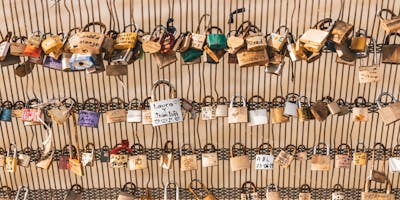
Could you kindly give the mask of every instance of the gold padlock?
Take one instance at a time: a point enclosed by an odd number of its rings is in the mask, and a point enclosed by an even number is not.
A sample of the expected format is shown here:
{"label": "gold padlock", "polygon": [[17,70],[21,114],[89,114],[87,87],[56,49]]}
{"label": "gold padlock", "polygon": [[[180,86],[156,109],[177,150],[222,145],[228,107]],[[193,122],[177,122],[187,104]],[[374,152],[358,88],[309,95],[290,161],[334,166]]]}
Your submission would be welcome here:
{"label": "gold padlock", "polygon": [[285,116],[284,113],[284,107],[283,107],[286,101],[286,99],[282,96],[276,96],[272,101],[272,106],[270,109],[271,123],[274,124],[284,123],[289,122],[289,117]]}
{"label": "gold padlock", "polygon": [[131,170],[142,170],[147,168],[147,156],[144,148],[142,144],[137,143],[133,145],[132,144],[131,148],[133,151],[134,152],[138,152],[138,154],[134,155],[129,157],[129,163],[128,163],[130,171]]}
{"label": "gold padlock", "polygon": [[[314,149],[313,154],[311,158],[311,170],[314,171],[329,171],[330,169],[330,150],[329,145],[328,145],[324,143],[319,143],[314,146]],[[317,153],[317,149],[321,149],[321,147],[326,149],[326,155],[318,154]]]}
{"label": "gold padlock", "polygon": [[[201,181],[197,179],[193,179],[189,184],[189,186],[188,187],[190,192],[192,193],[196,200],[217,200],[216,198]],[[194,183],[199,184],[200,184],[200,188],[204,190],[206,194],[206,196],[201,198],[196,192],[194,188]]]}
{"label": "gold padlock", "polygon": [[364,97],[357,97],[354,101],[354,105],[356,106],[352,108],[352,118],[354,122],[364,122],[368,121],[368,109],[366,106],[366,101]]}
{"label": "gold padlock", "polygon": [[[194,170],[197,170],[197,158],[194,149],[193,150],[190,144],[183,144],[180,149],[180,157],[181,155],[180,162],[181,166],[180,167],[183,172]],[[191,152],[191,154],[187,155],[182,154],[186,151],[186,150]]]}
{"label": "gold padlock", "polygon": [[308,154],[307,150],[305,146],[306,145],[301,144],[299,146],[298,144],[297,150],[296,157],[297,155],[297,160],[302,161],[307,161],[308,157],[307,159]]}
{"label": "gold padlock", "polygon": [[24,56],[24,51],[26,47],[26,42],[27,38],[25,37],[14,37],[11,42],[10,45],[10,55],[17,56]]}
{"label": "gold padlock", "polygon": [[[355,152],[353,154],[353,164],[357,166],[366,166],[367,164],[368,158],[368,154],[369,153],[365,152],[364,143],[360,142],[359,142],[356,147]],[[363,147],[359,148],[361,144],[361,146]]]}
{"label": "gold padlock", "polygon": [[217,166],[218,164],[218,154],[214,145],[210,143],[208,143],[203,147],[202,160],[202,166],[204,167],[208,167]]}
{"label": "gold padlock", "polygon": [[[44,39],[41,44],[41,47],[45,54],[49,54],[52,52],[54,52],[60,50],[63,46],[64,44],[61,39],[59,35],[54,35],[50,33],[47,33],[42,36],[46,39]],[[51,35],[47,37],[45,36],[49,34]]]}
{"label": "gold padlock", "polygon": [[[232,145],[231,150],[231,156],[230,161],[231,169],[233,172],[243,170],[250,168],[250,161],[248,155],[246,155],[246,148],[243,144],[239,143],[236,143]],[[236,156],[235,151],[241,150],[243,153],[243,154],[239,156]]]}
{"label": "gold padlock", "polygon": [[351,42],[350,49],[356,52],[364,52],[367,48],[367,34],[365,29],[359,29],[356,33],[354,37],[352,38]]}
{"label": "gold padlock", "polygon": [[[130,24],[126,26],[125,25],[123,32],[118,34],[117,39],[116,37],[114,48],[117,49],[131,49],[135,47],[138,37],[138,35],[136,31],[137,29],[135,24]],[[127,28],[130,27],[134,27],[134,30],[127,32]]]}
{"label": "gold padlock", "polygon": [[[392,10],[386,9],[381,9],[378,13],[377,15],[380,19],[382,28],[388,33],[392,33],[395,32],[400,29],[400,16],[397,16]],[[384,14],[382,13],[386,12],[389,14],[389,18],[387,18],[385,19],[382,14]]]}
{"label": "gold padlock", "polygon": [[[387,92],[383,92],[377,97],[376,102],[378,106],[379,110],[378,111],[380,118],[384,123],[385,125],[389,125],[399,120],[400,120],[400,102],[391,94]],[[389,102],[387,106],[383,107],[382,97],[384,96],[388,96],[391,98],[391,102]]]}
{"label": "gold padlock", "polygon": [[[287,26],[283,25],[277,28],[277,30],[269,35],[268,38],[267,42],[269,47],[270,47],[275,51],[280,52],[285,44],[286,44],[287,39],[287,35],[289,32],[289,30]],[[284,32],[280,32],[283,28]]]}
{"label": "gold padlock", "polygon": [[320,121],[321,122],[325,120],[326,120],[329,115],[329,111],[326,102],[324,102],[324,98],[323,100],[317,100],[311,108],[311,111],[316,120]]}
{"label": "gold padlock", "polygon": [[[17,149],[15,144],[10,144],[10,148],[7,150],[7,154],[5,158],[5,165],[4,170],[5,172],[14,173],[16,172],[17,168],[18,159],[17,158]],[[11,149],[13,146],[13,153],[10,152],[12,151]]]}
{"label": "gold padlock", "polygon": [[337,114],[341,112],[341,109],[337,102],[331,97],[330,96],[326,96],[325,99],[324,99],[327,104],[328,109],[331,114],[333,115]]}
{"label": "gold padlock", "polygon": [[[385,153],[386,149],[384,145],[381,143],[376,143],[373,148],[372,151],[372,157],[371,170],[368,176],[368,179],[374,181],[381,183],[385,183],[387,181],[387,177],[385,171],[385,160],[386,162]],[[374,169],[375,165],[376,151],[378,151],[378,146],[381,148],[379,149],[383,155],[382,161],[383,160],[382,168],[377,170]]]}
{"label": "gold padlock", "polygon": [[276,163],[284,168],[289,168],[294,159],[295,154],[296,156],[297,149],[295,145],[289,144],[283,149],[282,149],[278,155],[275,160]]}
{"label": "gold padlock", "polygon": [[[305,96],[300,96],[297,100],[298,107],[297,111],[298,115],[298,119],[303,122],[305,121],[309,121],[310,120],[315,119],[312,113],[311,112],[311,104],[307,97]],[[306,106],[303,106],[301,100],[303,99],[307,102],[305,102]]]}

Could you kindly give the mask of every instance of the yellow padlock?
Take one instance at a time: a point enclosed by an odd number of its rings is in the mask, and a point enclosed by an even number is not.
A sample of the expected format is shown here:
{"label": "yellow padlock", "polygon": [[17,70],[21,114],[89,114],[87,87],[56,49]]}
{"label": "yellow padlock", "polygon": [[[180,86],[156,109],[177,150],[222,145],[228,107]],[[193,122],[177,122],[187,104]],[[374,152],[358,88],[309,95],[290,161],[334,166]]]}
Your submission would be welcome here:
{"label": "yellow padlock", "polygon": [[[138,35],[136,31],[136,25],[134,24],[130,24],[126,26],[125,25],[123,32],[118,34],[117,39],[116,37],[116,42],[114,46],[115,49],[127,49],[134,48],[136,44]],[[126,32],[127,27],[129,27],[132,26],[134,27],[134,30],[130,32]]]}
{"label": "yellow padlock", "polygon": [[[63,46],[63,43],[59,35],[50,35],[50,36],[43,40],[41,44],[41,46],[45,54],[50,54],[51,52],[55,52],[60,50]],[[50,33],[45,34],[46,35]]]}
{"label": "yellow padlock", "polygon": [[351,44],[350,46],[351,50],[355,51],[356,52],[364,52],[366,50],[367,46],[367,37],[366,30],[362,29],[361,29],[357,31],[355,37],[352,38]]}

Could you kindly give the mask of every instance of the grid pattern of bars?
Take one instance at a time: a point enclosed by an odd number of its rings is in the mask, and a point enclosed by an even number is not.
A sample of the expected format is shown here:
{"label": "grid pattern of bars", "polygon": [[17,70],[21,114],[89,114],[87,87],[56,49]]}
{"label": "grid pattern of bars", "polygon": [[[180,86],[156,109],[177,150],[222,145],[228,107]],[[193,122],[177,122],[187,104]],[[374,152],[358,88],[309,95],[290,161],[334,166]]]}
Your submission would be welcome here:
{"label": "grid pattern of bars", "polygon": [[[372,64],[372,55],[367,59],[357,60],[356,67],[337,64],[333,53],[324,53],[321,59],[311,64],[303,62],[291,63],[287,60],[283,75],[278,77],[264,73],[264,67],[241,68],[227,63],[227,57],[218,65],[205,64],[183,65],[178,62],[164,69],[159,70],[149,55],[129,66],[129,76],[122,78],[128,87],[122,87],[116,79],[103,74],[65,73],[37,66],[29,77],[21,78],[14,76],[13,67],[0,67],[0,96],[3,100],[27,100],[35,95],[41,99],[72,97],[81,102],[92,96],[105,103],[113,97],[119,97],[127,101],[135,97],[142,100],[149,96],[152,82],[161,79],[170,80],[177,88],[178,96],[201,102],[205,95],[229,97],[236,94],[248,97],[259,95],[270,101],[277,95],[285,95],[292,92],[307,96],[313,101],[328,95],[336,99],[340,97],[350,103],[360,95],[372,103],[380,92],[389,91],[399,98],[400,81],[396,65],[381,65],[382,80],[378,83],[362,85],[357,82],[357,66]],[[250,20],[265,33],[274,31],[279,25],[286,24],[294,35],[299,35],[322,18],[338,16],[340,5],[338,0],[166,0],[129,0],[117,1],[101,0],[57,1],[35,0],[1,0],[0,19],[2,35],[10,30],[17,35],[28,35],[31,31],[54,32],[66,32],[73,27],[81,27],[92,21],[100,21],[116,31],[122,31],[125,24],[136,23],[142,30],[151,31],[157,24],[165,24],[168,17],[173,17],[178,31],[195,30],[201,15],[207,13],[212,15],[212,24],[220,27],[225,33],[237,27],[244,20]],[[335,116],[322,123],[314,121],[303,123],[293,119],[288,124],[251,127],[243,124],[228,125],[225,119],[206,121],[185,119],[183,123],[156,128],[139,124],[106,124],[103,115],[98,129],[79,127],[80,147],[92,141],[97,149],[105,145],[113,146],[123,139],[128,139],[132,143],[142,143],[149,151],[162,147],[166,140],[173,140],[176,148],[189,142],[197,150],[207,143],[213,143],[217,149],[229,149],[235,142],[241,142],[249,148],[257,148],[262,142],[269,142],[276,148],[282,148],[289,144],[303,144],[309,148],[322,141],[333,147],[345,142],[354,148],[358,141],[364,142],[367,148],[371,148],[377,141],[389,148],[399,143],[399,124],[384,126],[376,113],[370,113],[368,123],[353,123],[349,115],[342,117]],[[337,183],[348,189],[363,189],[366,176],[372,166],[347,169],[333,169],[328,172],[310,172],[310,162],[297,162],[289,169],[276,168],[272,171],[255,171],[253,159],[251,170],[234,173],[230,171],[228,159],[219,160],[219,166],[211,169],[201,168],[196,171],[184,173],[179,170],[179,160],[175,160],[175,169],[168,171],[162,170],[155,159],[149,162],[149,169],[142,171],[130,171],[126,169],[110,169],[107,164],[98,162],[92,168],[86,167],[86,177],[77,177],[66,171],[58,170],[57,161],[46,171],[37,169],[32,162],[29,168],[19,167],[17,174],[0,173],[0,183],[16,189],[19,185],[28,185],[33,190],[40,191],[46,189],[64,190],[77,183],[99,195],[92,198],[112,198],[113,193],[103,193],[96,189],[122,187],[127,181],[132,181],[140,188],[148,187],[161,190],[164,184],[170,181],[185,189],[193,178],[201,179],[207,187],[228,192],[218,192],[218,198],[238,198],[237,194],[225,189],[233,188],[236,192],[245,181],[251,180],[261,189],[272,183],[284,189],[297,188],[306,182],[313,188],[330,188]],[[400,2],[395,0],[345,0],[343,20],[353,23],[356,30],[363,28],[381,44],[385,35],[375,14],[382,8],[388,8],[398,13],[400,9]],[[42,127],[25,127],[20,121],[13,119],[12,123],[0,122],[0,146],[7,148],[11,142],[16,142],[18,149],[30,146],[36,150],[44,139],[45,131]],[[54,144],[59,151],[68,143],[65,125],[54,127]],[[229,13],[239,7],[246,7],[246,13],[235,16],[233,24],[226,24]],[[399,174],[389,174],[394,189],[399,188]],[[163,97],[168,96],[163,87],[158,94]],[[154,198],[162,196],[160,192],[156,192]],[[376,188],[385,189],[382,184]],[[375,165],[382,165],[381,160]]]}

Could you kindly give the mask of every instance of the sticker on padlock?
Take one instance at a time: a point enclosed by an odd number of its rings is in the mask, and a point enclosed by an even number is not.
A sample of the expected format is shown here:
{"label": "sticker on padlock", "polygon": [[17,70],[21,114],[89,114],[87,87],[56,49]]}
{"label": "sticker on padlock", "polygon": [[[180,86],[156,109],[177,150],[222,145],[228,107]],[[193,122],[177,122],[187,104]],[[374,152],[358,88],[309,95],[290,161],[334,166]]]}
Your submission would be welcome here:
{"label": "sticker on padlock", "polygon": [[130,171],[131,170],[142,170],[147,168],[147,156],[144,148],[142,144],[137,143],[133,145],[132,144],[131,149],[137,154],[129,156],[129,163],[128,163]]}
{"label": "sticker on padlock", "polygon": [[[201,119],[204,120],[211,120],[216,119],[216,109],[214,99],[212,96],[205,96],[203,99],[203,104],[201,108]],[[210,99],[210,102],[207,102],[207,99]]]}
{"label": "sticker on padlock", "polygon": [[[271,145],[268,143],[262,143],[258,148],[258,154],[256,155],[255,162],[255,169],[258,170],[273,170],[274,166],[274,161],[273,150],[272,145]],[[264,154],[263,151],[264,151],[267,150],[268,154]],[[263,148],[266,146],[268,148]]]}
{"label": "sticker on padlock", "polygon": [[[246,182],[242,184],[241,199],[242,200],[259,200],[259,196],[257,190],[257,189],[254,183],[250,181],[246,181]],[[249,185],[251,186],[246,188],[247,185]],[[249,190],[250,188],[250,192]]]}
{"label": "sticker on padlock", "polygon": [[[197,160],[195,151],[192,148],[190,144],[183,144],[180,149],[180,165],[181,171],[186,172],[186,171],[197,170]],[[185,150],[187,153],[189,150],[190,154],[184,154]]]}
{"label": "sticker on padlock", "polygon": [[[365,152],[364,143],[360,142],[359,141],[356,147],[355,152],[353,154],[353,164],[356,166],[366,166],[367,164],[368,158],[368,154],[369,153]],[[360,145],[362,146],[360,149]]]}
{"label": "sticker on padlock", "polygon": [[[337,151],[335,155],[335,168],[350,168],[352,163],[351,150],[350,146],[347,144],[340,144],[337,149]],[[344,152],[348,151],[347,152],[347,153]]]}
{"label": "sticker on padlock", "polygon": [[277,157],[276,156],[274,163],[275,161],[278,165],[283,167],[284,168],[289,168],[294,159],[294,156],[296,155],[297,149],[295,145],[290,144],[285,147],[285,148],[281,150]]}

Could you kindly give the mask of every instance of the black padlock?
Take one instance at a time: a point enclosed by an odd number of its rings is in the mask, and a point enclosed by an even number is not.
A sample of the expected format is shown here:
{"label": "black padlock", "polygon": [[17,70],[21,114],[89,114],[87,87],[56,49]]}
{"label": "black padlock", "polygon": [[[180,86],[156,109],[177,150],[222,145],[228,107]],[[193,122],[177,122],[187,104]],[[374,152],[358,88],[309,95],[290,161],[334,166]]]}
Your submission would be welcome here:
{"label": "black padlock", "polygon": [[103,146],[101,150],[100,161],[103,162],[109,162],[110,160],[110,148],[107,146]]}

